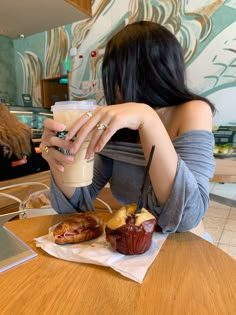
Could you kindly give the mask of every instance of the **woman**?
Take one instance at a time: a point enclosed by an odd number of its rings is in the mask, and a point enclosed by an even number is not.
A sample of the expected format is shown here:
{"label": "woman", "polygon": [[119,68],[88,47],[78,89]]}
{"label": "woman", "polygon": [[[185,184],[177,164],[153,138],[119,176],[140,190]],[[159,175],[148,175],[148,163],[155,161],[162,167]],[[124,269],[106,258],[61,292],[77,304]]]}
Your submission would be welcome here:
{"label": "woman", "polygon": [[9,111],[5,105],[0,103],[0,180],[5,180],[15,178],[33,173],[37,171],[37,159],[35,151],[33,144],[31,140],[31,131],[29,126],[25,124],[18,120],[16,116]]}
{"label": "woman", "polygon": [[[41,145],[43,156],[49,163],[52,174],[52,183],[51,187],[53,207],[60,213],[92,209],[92,202],[108,181],[113,195],[123,204],[137,202],[145,171],[145,167],[152,145],[156,146],[149,174],[150,179],[146,186],[143,201],[144,206],[148,209],[157,217],[159,226],[164,233],[188,231],[190,230],[199,235],[205,235],[202,219],[208,207],[209,197],[209,179],[213,176],[214,166],[213,151],[214,139],[212,133],[212,115],[215,110],[214,105],[204,98],[189,91],[185,83],[185,67],[182,49],[175,36],[164,27],[156,23],[145,21],[129,24],[108,42],[105,52],[102,68],[102,76],[106,101],[109,106],[101,106],[92,113],[88,113],[80,118],[68,132],[66,140],[59,139],[55,136],[56,132],[64,130],[65,126],[53,120],[45,120],[45,128]],[[95,152],[95,163],[93,183],[89,187],[77,188],[65,187],[61,179],[61,173],[64,169],[64,164],[73,162],[73,156],[64,155],[57,150],[59,146],[69,150],[74,155],[87,135],[92,130],[93,136],[87,151],[87,159]],[[70,141],[76,134],[76,141]]]}

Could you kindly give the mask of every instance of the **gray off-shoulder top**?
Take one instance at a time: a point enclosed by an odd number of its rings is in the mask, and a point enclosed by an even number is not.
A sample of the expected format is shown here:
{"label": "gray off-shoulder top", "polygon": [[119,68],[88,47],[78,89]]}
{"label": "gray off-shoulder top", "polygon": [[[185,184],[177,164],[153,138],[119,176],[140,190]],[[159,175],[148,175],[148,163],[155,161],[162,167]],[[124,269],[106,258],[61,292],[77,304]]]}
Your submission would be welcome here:
{"label": "gray off-shoulder top", "polygon": [[[194,130],[183,134],[177,137],[173,140],[173,144],[178,155],[178,164],[176,176],[172,191],[167,201],[164,205],[160,206],[153,190],[149,178],[146,184],[143,200],[144,207],[150,210],[158,220],[158,224],[164,233],[178,232],[187,231],[198,225],[207,210],[209,201],[209,180],[213,175],[215,164],[213,155],[214,139],[212,132],[198,130]],[[51,198],[53,208],[59,213],[70,213],[78,211],[83,211],[94,210],[93,205],[93,201],[97,196],[103,187],[109,182],[112,194],[121,204],[137,203],[138,198],[144,175],[146,162],[145,161],[141,145],[121,142],[109,142],[102,151],[95,155],[94,176],[92,184],[86,187],[77,188],[72,198],[69,201],[58,188],[51,177]]]}

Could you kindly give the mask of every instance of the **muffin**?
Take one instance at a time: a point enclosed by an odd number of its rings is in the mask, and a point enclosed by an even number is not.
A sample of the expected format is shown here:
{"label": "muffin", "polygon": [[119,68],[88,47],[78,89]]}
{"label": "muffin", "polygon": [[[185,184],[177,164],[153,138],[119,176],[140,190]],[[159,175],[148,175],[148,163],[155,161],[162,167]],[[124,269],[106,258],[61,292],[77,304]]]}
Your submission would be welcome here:
{"label": "muffin", "polygon": [[110,244],[113,249],[123,254],[128,255],[135,255],[142,254],[147,251],[150,247],[152,242],[152,237],[155,227],[157,223],[156,219],[149,211],[144,208],[142,208],[140,213],[134,214],[136,208],[136,204],[130,204],[120,208],[106,224],[105,231],[106,235],[106,239]]}

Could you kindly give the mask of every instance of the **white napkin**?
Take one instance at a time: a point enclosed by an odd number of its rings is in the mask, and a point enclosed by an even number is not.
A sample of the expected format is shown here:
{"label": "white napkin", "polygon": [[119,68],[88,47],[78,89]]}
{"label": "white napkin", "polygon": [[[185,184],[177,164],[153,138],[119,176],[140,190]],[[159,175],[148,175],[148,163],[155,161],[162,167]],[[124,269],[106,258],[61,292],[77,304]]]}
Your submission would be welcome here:
{"label": "white napkin", "polygon": [[139,255],[124,255],[116,252],[111,248],[109,243],[106,240],[104,234],[97,238],[87,242],[73,244],[59,245],[54,242],[53,232],[49,232],[49,234],[35,239],[36,241],[36,246],[40,247],[49,254],[53,256],[64,260],[82,263],[87,263],[110,267],[112,268],[124,276],[129,278],[139,283],[142,283],[148,269],[154,260],[161,248],[168,235],[154,232],[152,240],[152,245],[146,253]]}

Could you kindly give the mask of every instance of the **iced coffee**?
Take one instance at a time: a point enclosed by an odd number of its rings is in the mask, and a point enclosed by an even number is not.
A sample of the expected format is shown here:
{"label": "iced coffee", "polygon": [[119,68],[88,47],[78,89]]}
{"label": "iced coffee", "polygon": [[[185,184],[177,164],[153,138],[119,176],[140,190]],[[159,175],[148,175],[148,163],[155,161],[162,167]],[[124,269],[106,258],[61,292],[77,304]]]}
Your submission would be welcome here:
{"label": "iced coffee", "polygon": [[[90,136],[88,136],[81,146],[78,152],[76,153],[74,161],[72,164],[64,164],[64,172],[62,173],[63,181],[66,186],[77,187],[87,186],[92,183],[93,176],[94,158],[93,154],[90,159],[85,159],[86,152],[90,141]],[[86,100],[84,101],[78,101],[56,102],[54,106],[50,107],[53,113],[53,118],[58,121],[62,123],[66,126],[66,130],[57,134],[57,136],[61,138],[65,138],[67,132],[70,128],[80,116],[84,115],[86,112],[94,110],[97,106],[95,100]],[[65,154],[70,154],[70,152],[66,151],[61,148],[58,149]]]}

